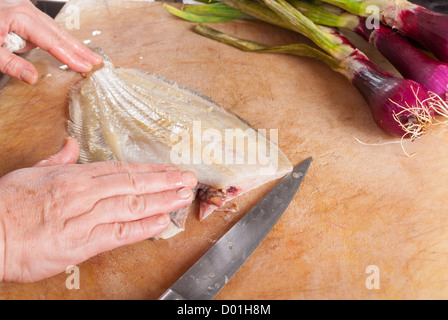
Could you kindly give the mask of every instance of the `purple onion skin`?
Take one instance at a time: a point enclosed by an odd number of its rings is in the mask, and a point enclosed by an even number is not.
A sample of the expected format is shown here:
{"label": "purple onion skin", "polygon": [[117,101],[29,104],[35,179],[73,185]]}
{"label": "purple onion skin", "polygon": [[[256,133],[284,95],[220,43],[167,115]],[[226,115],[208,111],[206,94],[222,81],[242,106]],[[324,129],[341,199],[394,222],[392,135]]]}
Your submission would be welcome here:
{"label": "purple onion skin", "polygon": [[415,5],[415,8],[411,10],[404,10],[399,14],[398,21],[399,30],[405,35],[418,41],[429,49],[442,61],[448,62],[448,15],[434,12],[428,9]]}
{"label": "purple onion skin", "polygon": [[[359,59],[362,65],[354,72],[352,82],[355,87],[359,90],[369,105],[371,112],[376,123],[382,130],[392,136],[410,138],[408,134],[397,121],[393,116],[400,113],[399,120],[403,125],[416,123],[416,117],[414,112],[406,111],[405,113],[400,106],[421,106],[417,100],[423,101],[430,97],[423,86],[416,82],[411,80],[398,78],[391,75],[389,73],[378,70],[376,66],[369,61]],[[430,114],[433,116],[434,112],[430,110]]]}
{"label": "purple onion skin", "polygon": [[365,23],[365,19],[362,19],[357,27],[354,31],[363,37],[367,41],[372,41],[377,48],[394,66],[405,78],[414,80],[422,85],[428,90],[434,92],[444,99],[448,91],[448,63],[436,60],[428,56],[413,45],[403,36],[392,30],[391,28],[381,25],[376,29],[373,37],[370,36],[375,29],[368,29]]}

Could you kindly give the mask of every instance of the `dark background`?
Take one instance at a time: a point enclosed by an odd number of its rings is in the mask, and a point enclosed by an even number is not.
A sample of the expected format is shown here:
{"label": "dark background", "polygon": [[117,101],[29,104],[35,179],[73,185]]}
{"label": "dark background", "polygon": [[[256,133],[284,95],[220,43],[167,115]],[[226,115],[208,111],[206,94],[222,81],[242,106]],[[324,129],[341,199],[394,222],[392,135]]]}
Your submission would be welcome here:
{"label": "dark background", "polygon": [[411,0],[412,3],[418,4],[434,11],[445,13],[448,13],[448,0]]}

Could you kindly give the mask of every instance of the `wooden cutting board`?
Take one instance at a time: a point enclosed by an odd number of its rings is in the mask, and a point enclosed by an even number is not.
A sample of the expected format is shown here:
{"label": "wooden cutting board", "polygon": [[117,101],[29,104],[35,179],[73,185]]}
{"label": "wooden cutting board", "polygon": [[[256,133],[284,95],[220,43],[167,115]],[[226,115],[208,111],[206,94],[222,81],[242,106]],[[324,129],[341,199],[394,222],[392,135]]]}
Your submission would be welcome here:
{"label": "wooden cutting board", "polygon": [[[314,160],[304,183],[289,208],[262,244],[216,298],[219,299],[386,299],[448,298],[448,277],[446,271],[448,260],[448,136],[441,126],[416,142],[405,141],[403,145],[407,153],[417,153],[412,157],[406,156],[397,140],[386,135],[375,126],[365,101],[345,78],[318,62],[309,59],[271,54],[246,53],[192,33],[193,24],[171,16],[157,3],[118,1],[73,0],[67,4],[57,19],[61,25],[71,27],[79,11],[79,29],[69,30],[81,40],[92,40],[90,45],[102,47],[118,66],[142,68],[202,92],[233,111],[259,129],[278,129],[280,147],[295,165],[312,155]],[[237,199],[240,211],[236,214],[217,212],[199,224],[196,211],[188,218],[186,231],[171,239],[154,242],[148,240],[101,254],[79,265],[81,279],[79,290],[66,288],[66,273],[32,284],[0,284],[0,299],[155,299],[179,277],[273,186],[273,182]],[[81,78],[79,74],[59,69],[62,64],[38,48],[27,56],[40,71],[39,82],[33,87],[12,79],[0,94],[0,176],[16,169],[29,166],[57,151],[67,133],[68,105],[67,94],[71,85]],[[238,21],[213,25],[216,29],[269,44],[287,44],[307,41],[299,35],[259,22]],[[375,266],[379,272],[379,289],[367,287],[369,266]],[[92,36],[94,30],[101,31],[100,35]]]}

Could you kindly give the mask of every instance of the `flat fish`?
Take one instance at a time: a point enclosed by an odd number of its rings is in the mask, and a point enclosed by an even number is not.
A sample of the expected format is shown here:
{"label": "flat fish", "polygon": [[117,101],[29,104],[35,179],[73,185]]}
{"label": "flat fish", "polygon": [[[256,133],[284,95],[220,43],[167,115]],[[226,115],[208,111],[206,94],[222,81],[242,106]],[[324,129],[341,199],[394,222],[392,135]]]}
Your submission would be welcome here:
{"label": "flat fish", "polygon": [[[98,161],[118,161],[141,162],[176,165],[180,170],[188,170],[196,173],[199,183],[194,191],[199,202],[199,220],[204,219],[214,211],[233,211],[225,205],[231,200],[270,181],[281,178],[292,171],[292,165],[286,156],[271,139],[268,139],[262,130],[256,130],[239,117],[200,93],[177,84],[160,76],[138,69],[115,67],[111,60],[99,49],[94,50],[103,55],[103,65],[86,75],[86,78],[74,85],[69,94],[70,119],[68,125],[69,134],[78,140],[80,147],[79,163],[88,163]],[[170,238],[185,229],[185,223],[189,210],[186,208],[170,213],[171,224],[158,238]]]}

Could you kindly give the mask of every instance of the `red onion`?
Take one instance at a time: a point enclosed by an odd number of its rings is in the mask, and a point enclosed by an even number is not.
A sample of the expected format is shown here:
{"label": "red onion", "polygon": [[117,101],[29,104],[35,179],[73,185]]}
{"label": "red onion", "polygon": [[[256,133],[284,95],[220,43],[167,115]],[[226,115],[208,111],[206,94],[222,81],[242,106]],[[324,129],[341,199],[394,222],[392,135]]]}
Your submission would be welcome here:
{"label": "red onion", "polygon": [[405,78],[411,79],[423,85],[428,90],[437,94],[443,99],[448,98],[448,63],[443,62],[432,58],[417,48],[404,37],[399,34],[388,27],[379,24],[378,29],[366,28],[365,19],[360,19],[360,24],[353,30],[360,35],[366,40],[372,42],[377,48],[394,66]]}
{"label": "red onion", "polygon": [[382,21],[394,29],[398,29],[403,34],[418,41],[429,49],[441,60],[448,62],[448,15],[435,12],[404,0],[399,0],[396,5],[393,0],[383,5],[382,16]]}
{"label": "red onion", "polygon": [[352,83],[360,92],[368,103],[375,121],[380,128],[391,135],[414,139],[424,134],[433,121],[434,112],[428,103],[430,97],[427,91],[418,83],[411,80],[398,78],[386,72],[381,72],[370,61],[358,61],[360,64],[353,73]]}

